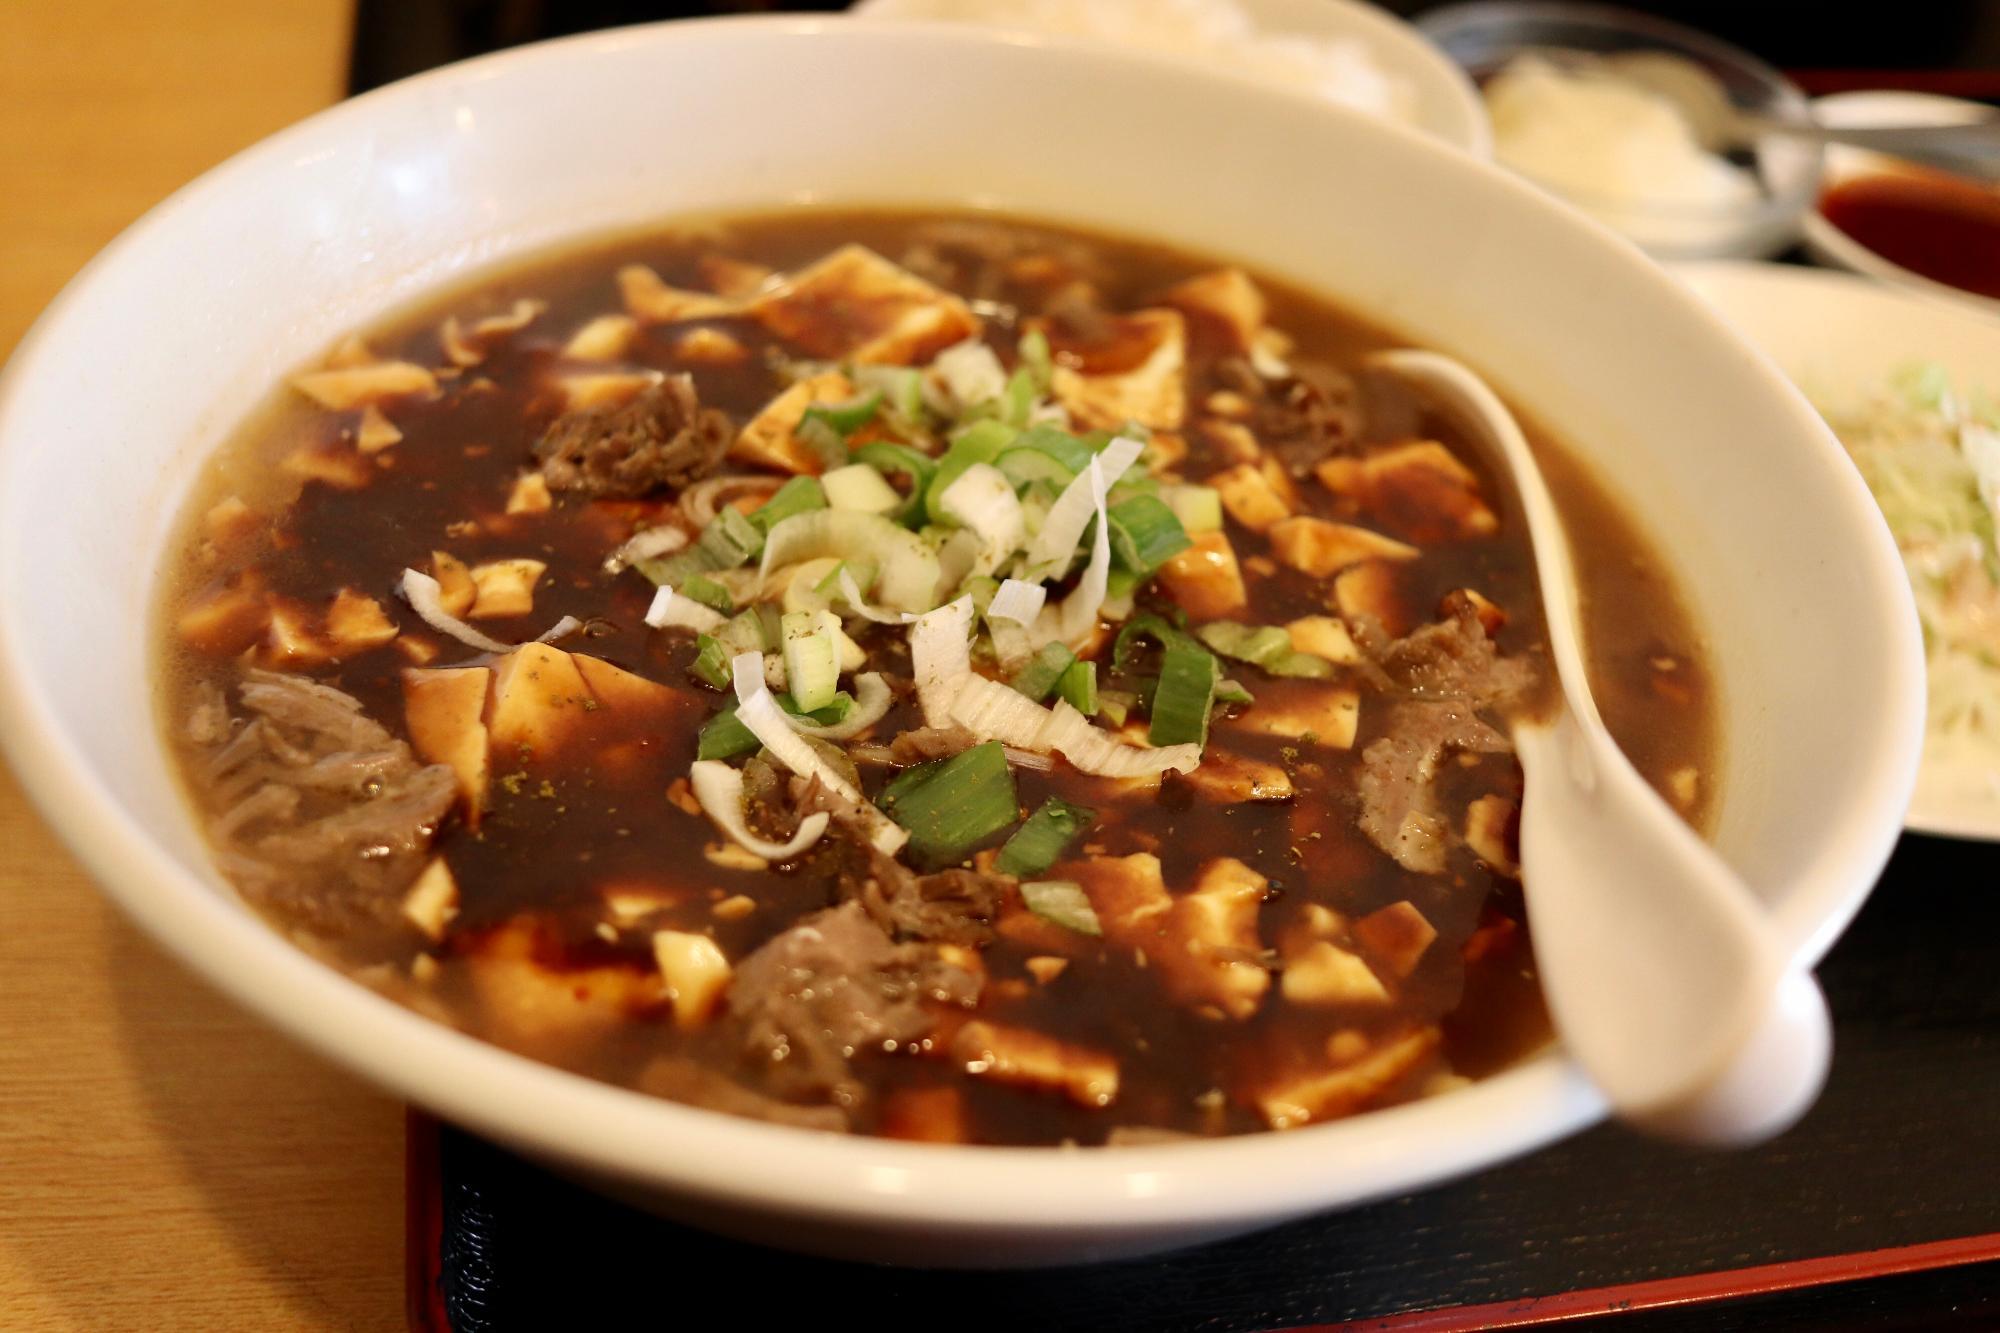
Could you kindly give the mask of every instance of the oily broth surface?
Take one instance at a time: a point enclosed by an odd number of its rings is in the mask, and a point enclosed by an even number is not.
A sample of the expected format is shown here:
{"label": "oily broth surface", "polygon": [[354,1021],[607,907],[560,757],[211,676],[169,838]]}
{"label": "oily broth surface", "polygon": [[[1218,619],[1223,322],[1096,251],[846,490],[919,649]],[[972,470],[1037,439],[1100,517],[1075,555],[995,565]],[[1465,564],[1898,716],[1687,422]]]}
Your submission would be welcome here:
{"label": "oily broth surface", "polygon": [[[444,548],[468,563],[527,555],[549,564],[529,616],[480,624],[503,641],[526,641],[566,614],[589,626],[569,647],[679,687],[695,654],[689,636],[647,631],[640,620],[653,590],[635,574],[604,578],[599,563],[635,526],[634,505],[563,506],[537,520],[499,513],[554,405],[536,387],[568,332],[621,304],[613,275],[622,263],[647,263],[673,286],[701,287],[700,256],[719,246],[782,271],[854,241],[896,258],[913,226],[938,214],[790,212],[612,239],[487,274],[368,332],[378,352],[438,366],[442,317],[502,312],[521,296],[550,306],[525,332],[503,340],[440,401],[397,408],[404,441],[376,458],[380,476],[353,492],[287,480],[281,460],[302,446],[338,446],[339,421],[283,391],[219,451],[189,512],[181,559],[165,581],[161,618],[163,722],[174,737],[203,683],[234,670],[175,641],[172,615],[217,576],[202,550],[201,513],[229,494],[276,518],[246,554],[278,595],[322,602],[338,587],[361,589],[416,626],[391,593],[401,570]],[[314,949],[436,1018],[590,1077],[632,1084],[662,1048],[725,1065],[734,1053],[717,1029],[677,1034],[652,1014],[579,1032],[513,1020],[460,956],[527,916],[539,924],[531,956],[588,987],[626,988],[651,966],[644,933],[603,937],[605,886],[624,885],[674,903],[668,924],[709,933],[733,960],[830,900],[825,878],[798,871],[732,869],[703,855],[718,839],[710,824],[663,799],[670,782],[685,774],[717,697],[693,686],[642,718],[606,719],[588,739],[589,761],[495,755],[495,805],[477,833],[449,823],[439,841],[462,890],[460,913],[434,978],[419,987],[405,978],[424,941],[392,930],[314,943]],[[1054,795],[1117,814],[1083,840],[1084,853],[1156,852],[1169,885],[1184,886],[1213,855],[1234,854],[1270,878],[1274,892],[1258,913],[1262,939],[1278,939],[1312,903],[1355,917],[1396,901],[1412,901],[1440,932],[1440,943],[1407,982],[1406,1007],[1443,1021],[1442,1054],[1379,1101],[1417,1096],[1444,1074],[1478,1078],[1548,1040],[1516,884],[1455,860],[1456,885],[1411,875],[1373,849],[1354,828],[1347,765],[1376,734],[1366,703],[1353,749],[1309,758],[1303,794],[1290,803],[1210,806],[1170,782],[1153,803],[1121,807],[1102,781],[1069,771],[1016,774],[1024,809]],[[939,1059],[871,1059],[866,1077],[886,1102],[897,1089],[958,1088],[974,1140],[1001,1143],[1100,1142],[1112,1124],[1214,1134],[1263,1128],[1256,1116],[1218,1091],[1309,1061],[1335,1030],[1368,1023],[1267,1002],[1248,1022],[1225,1024],[1164,1000],[1146,966],[1098,941],[1079,940],[1057,984],[990,988],[978,1015],[1120,1054],[1121,1091],[1114,1109],[1086,1109],[1049,1095],[967,1078]],[[1596,689],[1612,732],[1656,785],[1687,769],[1703,778],[1685,809],[1699,825],[1710,811],[1715,710],[1700,637],[1665,570],[1588,469],[1531,426],[1579,552]],[[1373,402],[1371,439],[1419,434],[1444,441],[1479,473],[1502,535],[1408,565],[1397,598],[1415,624],[1452,588],[1474,586],[1508,610],[1502,650],[1532,653],[1541,635],[1537,592],[1514,498],[1464,439],[1408,402]],[[1308,294],[1259,273],[1272,324],[1294,336],[1301,353],[1342,365],[1397,340]],[[1045,229],[1101,247],[1111,264],[1105,304],[1123,310],[1215,261],[1148,244]],[[388,647],[312,670],[400,735],[404,659]],[[755,355],[740,369],[698,373],[703,402],[746,420],[785,383],[763,357],[770,340],[746,335]],[[1253,583],[1247,620],[1268,625],[1326,611],[1323,588],[1283,569]],[[1477,790],[1519,790],[1511,759],[1485,757],[1447,778]],[[990,978],[1022,978],[1027,959],[1048,952],[1001,937],[983,954]],[[650,329],[626,358],[635,365],[679,370],[662,329]],[[1218,726],[1236,752],[1277,762],[1294,746]],[[718,920],[713,904],[741,893],[758,900],[752,916]],[[1506,946],[1469,964],[1463,947],[1483,927]],[[875,730],[883,739],[920,722],[907,703]],[[1256,680],[1258,700],[1281,701],[1298,682]],[[902,1132],[865,1112],[857,1130]],[[1191,481],[1204,477],[1199,450],[1183,469]],[[447,642],[440,665],[473,655]]]}

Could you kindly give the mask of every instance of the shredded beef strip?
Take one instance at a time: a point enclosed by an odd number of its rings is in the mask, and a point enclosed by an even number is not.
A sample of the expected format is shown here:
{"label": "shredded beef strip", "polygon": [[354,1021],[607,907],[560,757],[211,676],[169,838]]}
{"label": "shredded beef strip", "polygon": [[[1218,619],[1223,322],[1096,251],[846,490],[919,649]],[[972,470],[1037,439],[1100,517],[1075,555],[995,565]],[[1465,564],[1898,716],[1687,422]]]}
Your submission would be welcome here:
{"label": "shredded beef strip", "polygon": [[1357,824],[1370,841],[1409,871],[1428,874],[1443,873],[1453,833],[1438,809],[1435,779],[1439,764],[1449,752],[1497,754],[1512,750],[1507,737],[1479,716],[1479,711],[1516,703],[1532,687],[1536,672],[1526,659],[1502,657],[1473,608],[1465,605],[1444,620],[1423,626],[1402,639],[1389,641],[1375,622],[1364,619],[1356,628],[1357,636],[1383,686],[1408,697],[1389,706],[1384,733],[1363,750],[1356,781],[1362,809]]}
{"label": "shredded beef strip", "polygon": [[591,498],[636,498],[663,488],[682,488],[714,472],[734,437],[732,422],[724,412],[701,406],[692,377],[680,373],[647,387],[623,405],[583,408],[562,414],[549,426],[533,448],[545,482],[553,490]]}
{"label": "shredded beef strip", "polygon": [[1234,392],[1251,402],[1253,415],[1250,426],[1257,439],[1293,476],[1306,477],[1319,463],[1332,456],[1357,452],[1360,448],[1361,413],[1355,381],[1334,368],[1301,361],[1291,366],[1289,376],[1266,379],[1246,357],[1228,357],[1217,361],[1212,371],[1218,387]]}
{"label": "shredded beef strip", "polygon": [[[211,828],[225,868],[249,893],[276,903],[324,933],[349,928],[356,922],[393,920],[400,892],[413,878],[455,796],[456,782],[448,766],[419,764],[407,745],[366,715],[358,701],[335,688],[297,676],[251,669],[239,691],[245,715],[232,716],[219,690],[197,702],[183,734],[208,753],[196,770],[218,812]],[[339,877],[335,884],[316,872],[327,868]]]}
{"label": "shredded beef strip", "polygon": [[728,1011],[741,1026],[745,1052],[773,1092],[788,1100],[818,1099],[854,1107],[865,1095],[865,1084],[855,1076],[851,1062],[864,1051],[889,1051],[926,1035],[935,1022],[926,1002],[971,1006],[978,1000],[979,978],[943,960],[932,946],[896,943],[855,901],[812,914],[765,943],[738,965],[727,992]]}

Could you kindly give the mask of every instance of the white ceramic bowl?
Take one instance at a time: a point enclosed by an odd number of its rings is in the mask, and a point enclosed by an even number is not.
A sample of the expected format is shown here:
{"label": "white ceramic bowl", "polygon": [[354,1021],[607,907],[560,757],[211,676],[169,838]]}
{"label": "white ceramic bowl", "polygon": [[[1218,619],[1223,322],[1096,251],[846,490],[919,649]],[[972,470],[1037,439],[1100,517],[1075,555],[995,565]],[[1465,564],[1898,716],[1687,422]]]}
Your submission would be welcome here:
{"label": "white ceramic bowl", "polygon": [[[1367,0],[1235,0],[1260,37],[1358,43],[1381,73],[1398,84],[1407,101],[1400,117],[1405,124],[1482,158],[1491,156],[1491,130],[1482,99],[1463,70],[1412,26]],[[866,16],[934,19],[967,23],[967,13],[983,15],[1003,6],[992,0],[858,0],[849,13]],[[1189,53],[1175,58],[1203,65],[1218,73],[1237,73],[1254,80],[1259,76],[1255,70],[1232,71],[1225,63]],[[1148,22],[1147,3],[1130,6],[1134,21]],[[1024,24],[981,19],[995,28],[1022,28]],[[1015,4],[1015,13],[1041,8]]]}
{"label": "white ceramic bowl", "polygon": [[[1814,117],[1828,127],[1850,128],[1965,124],[1991,116],[1992,108],[1982,103],[1933,94],[1874,90],[1830,95],[1814,100]],[[1806,248],[1818,262],[1930,296],[1977,307],[1991,314],[2000,314],[2000,301],[1942,283],[1899,265],[1852,238],[1816,208],[1806,212],[1801,225]],[[1894,162],[1870,151],[1831,144],[1826,153],[1824,180],[1828,188],[1854,176]]]}
{"label": "white ceramic bowl", "polygon": [[0,381],[0,738],[38,805],[105,887],[166,948],[294,1037],[417,1103],[671,1215],[766,1240],[850,1255],[981,1265],[1078,1260],[1169,1247],[1414,1188],[1525,1151],[1598,1120],[1602,1103],[1557,1051],[1454,1094],[1301,1131],[1196,1144],[1099,1151],[977,1149],[819,1136],[685,1108],[562,1073],[466,1038],[394,1005],[296,952],[237,901],[212,869],[157,739],[150,611],[173,515],[210,452],[285,372],[348,330],[452,277],[570,238],[694,210],[829,201],[1002,206],[1237,256],[1320,289],[1417,340],[1464,356],[1589,453],[1673,560],[1713,639],[1728,739],[1716,842],[1806,957],[1823,952],[1865,896],[1895,837],[1921,743],[1922,661],[1913,609],[1886,530],[1837,445],[1781,374],[1640,253],[1518,180],[1420,136],[1280,94],[1138,58],[961,30],[831,20],[763,19],[658,25],[531,47],[432,73],[332,109],[250,150],[174,196],[94,260],[33,329]]}

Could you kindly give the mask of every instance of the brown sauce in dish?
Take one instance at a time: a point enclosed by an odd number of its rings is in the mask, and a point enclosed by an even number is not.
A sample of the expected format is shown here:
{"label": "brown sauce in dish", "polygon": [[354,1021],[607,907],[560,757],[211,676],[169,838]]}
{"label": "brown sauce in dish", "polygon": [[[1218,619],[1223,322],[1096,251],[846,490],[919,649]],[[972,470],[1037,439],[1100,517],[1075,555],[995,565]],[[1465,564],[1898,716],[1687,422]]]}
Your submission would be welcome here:
{"label": "brown sauce in dish", "polygon": [[1835,183],[1822,194],[1819,211],[1845,234],[1883,258],[1921,276],[1976,294],[2000,299],[2000,192],[1943,172],[1914,171],[1861,174]]}
{"label": "brown sauce in dish", "polygon": [[[1337,621],[1364,649],[1322,678],[1275,677],[1240,659],[1221,664],[1255,699],[1214,711],[1200,769],[1150,785],[1089,775],[1063,760],[1012,769],[1021,814],[1055,796],[1096,811],[1096,821],[1041,878],[1080,883],[1103,931],[1083,934],[1028,911],[1017,885],[937,934],[920,922],[878,928],[863,912],[851,836],[774,867],[744,856],[686,797],[699,735],[728,697],[690,676],[699,648],[689,631],[646,628],[652,584],[603,563],[635,530],[675,518],[673,488],[629,498],[536,497],[537,451],[582,374],[688,372],[702,404],[738,431],[788,386],[787,363],[830,328],[883,327],[880,307],[838,296],[768,323],[731,312],[596,326],[616,348],[596,362],[563,351],[593,320],[628,317],[621,267],[645,264],[670,292],[735,292],[858,243],[966,302],[1010,370],[1022,330],[1049,319],[1057,364],[1078,375],[1121,376],[1147,364],[1120,344],[1126,317],[1219,263],[1153,244],[986,216],[795,212],[681,225],[515,265],[383,323],[329,364],[430,367],[435,387],[330,408],[289,389],[218,451],[162,602],[163,718],[225,870],[273,923],[318,955],[442,1023],[587,1076],[737,1113],[854,1132],[994,1144],[1100,1143],[1283,1127],[1428,1095],[1506,1067],[1549,1039],[1508,846],[1520,775],[1498,734],[1442,751],[1434,782],[1440,839],[1403,859],[1367,830],[1366,774],[1419,712],[1428,687],[1382,676],[1429,627],[1490,656],[1542,676],[1538,593],[1516,501],[1468,442],[1385,382],[1343,378],[1390,335],[1262,273],[1265,349],[1315,381],[1256,372],[1209,314],[1187,315],[1182,421],[1142,461],[1165,486],[1213,481],[1241,464],[1245,437],[1294,518],[1406,537],[1416,554],[1321,573],[1235,489],[1221,535],[1246,592],[1227,618],[1262,627]],[[1579,552],[1597,687],[1607,720],[1636,763],[1699,826],[1713,798],[1715,695],[1698,633],[1664,568],[1587,468],[1536,431]],[[405,568],[443,574],[433,551],[474,569],[539,561],[518,609],[502,587],[472,625],[505,644],[525,643],[568,615],[584,626],[532,668],[562,724],[533,743],[492,744],[476,827],[465,795],[435,790],[437,742],[413,722],[412,680],[451,686],[450,667],[508,668],[426,625],[395,592]],[[816,1019],[848,1035],[837,1078],[805,1077],[806,1042],[776,1050],[753,1039],[766,964],[810,916],[895,980]],[[657,934],[709,941],[732,980],[682,1021],[655,951]],[[911,762],[888,743],[924,722],[906,683],[887,716],[849,746],[868,797]],[[1448,485],[1419,467],[1361,486],[1328,460],[1376,461],[1421,441],[1463,466]],[[1202,627],[1201,578],[1159,576],[1138,590],[1135,608]],[[912,674],[905,630],[848,621],[871,669],[904,683]],[[1543,683],[1461,709],[1459,732],[1534,706]],[[397,803],[415,822],[354,838],[338,816]],[[449,915],[403,910],[441,865],[456,893]],[[1263,720],[1324,717],[1334,691],[1358,699],[1358,726]],[[1143,670],[1119,671],[1100,647],[1099,687],[1144,695]],[[1001,832],[959,858],[969,876],[988,871]],[[1231,909],[1195,892],[1227,881],[1254,885]],[[247,731],[283,731],[238,768]],[[292,709],[319,709],[320,729],[302,743]],[[1491,817],[1481,838],[1466,836],[1474,805]],[[1468,493],[1489,522],[1464,527]],[[583,686],[550,682],[582,661]],[[723,472],[780,476],[734,459]],[[864,1009],[883,1026],[847,1030]],[[1144,699],[1127,734],[1145,736]]]}

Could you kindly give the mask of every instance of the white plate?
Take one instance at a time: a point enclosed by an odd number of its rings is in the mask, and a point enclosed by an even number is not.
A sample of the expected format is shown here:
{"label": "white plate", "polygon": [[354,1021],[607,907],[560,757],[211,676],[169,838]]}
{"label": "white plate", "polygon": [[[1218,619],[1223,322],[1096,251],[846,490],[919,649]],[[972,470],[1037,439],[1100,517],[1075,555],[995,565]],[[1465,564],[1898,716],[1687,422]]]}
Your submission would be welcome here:
{"label": "white plate", "polygon": [[[1837,391],[1840,385],[1875,386],[1912,361],[1942,364],[1963,389],[2000,392],[2000,320],[1962,306],[1899,291],[1859,277],[1790,266],[1738,263],[1680,265],[1676,271],[1716,308],[1776,360],[1789,376],[1809,391]],[[1937,760],[1928,749],[1905,826],[1912,830],[2000,842],[2000,769]]]}

